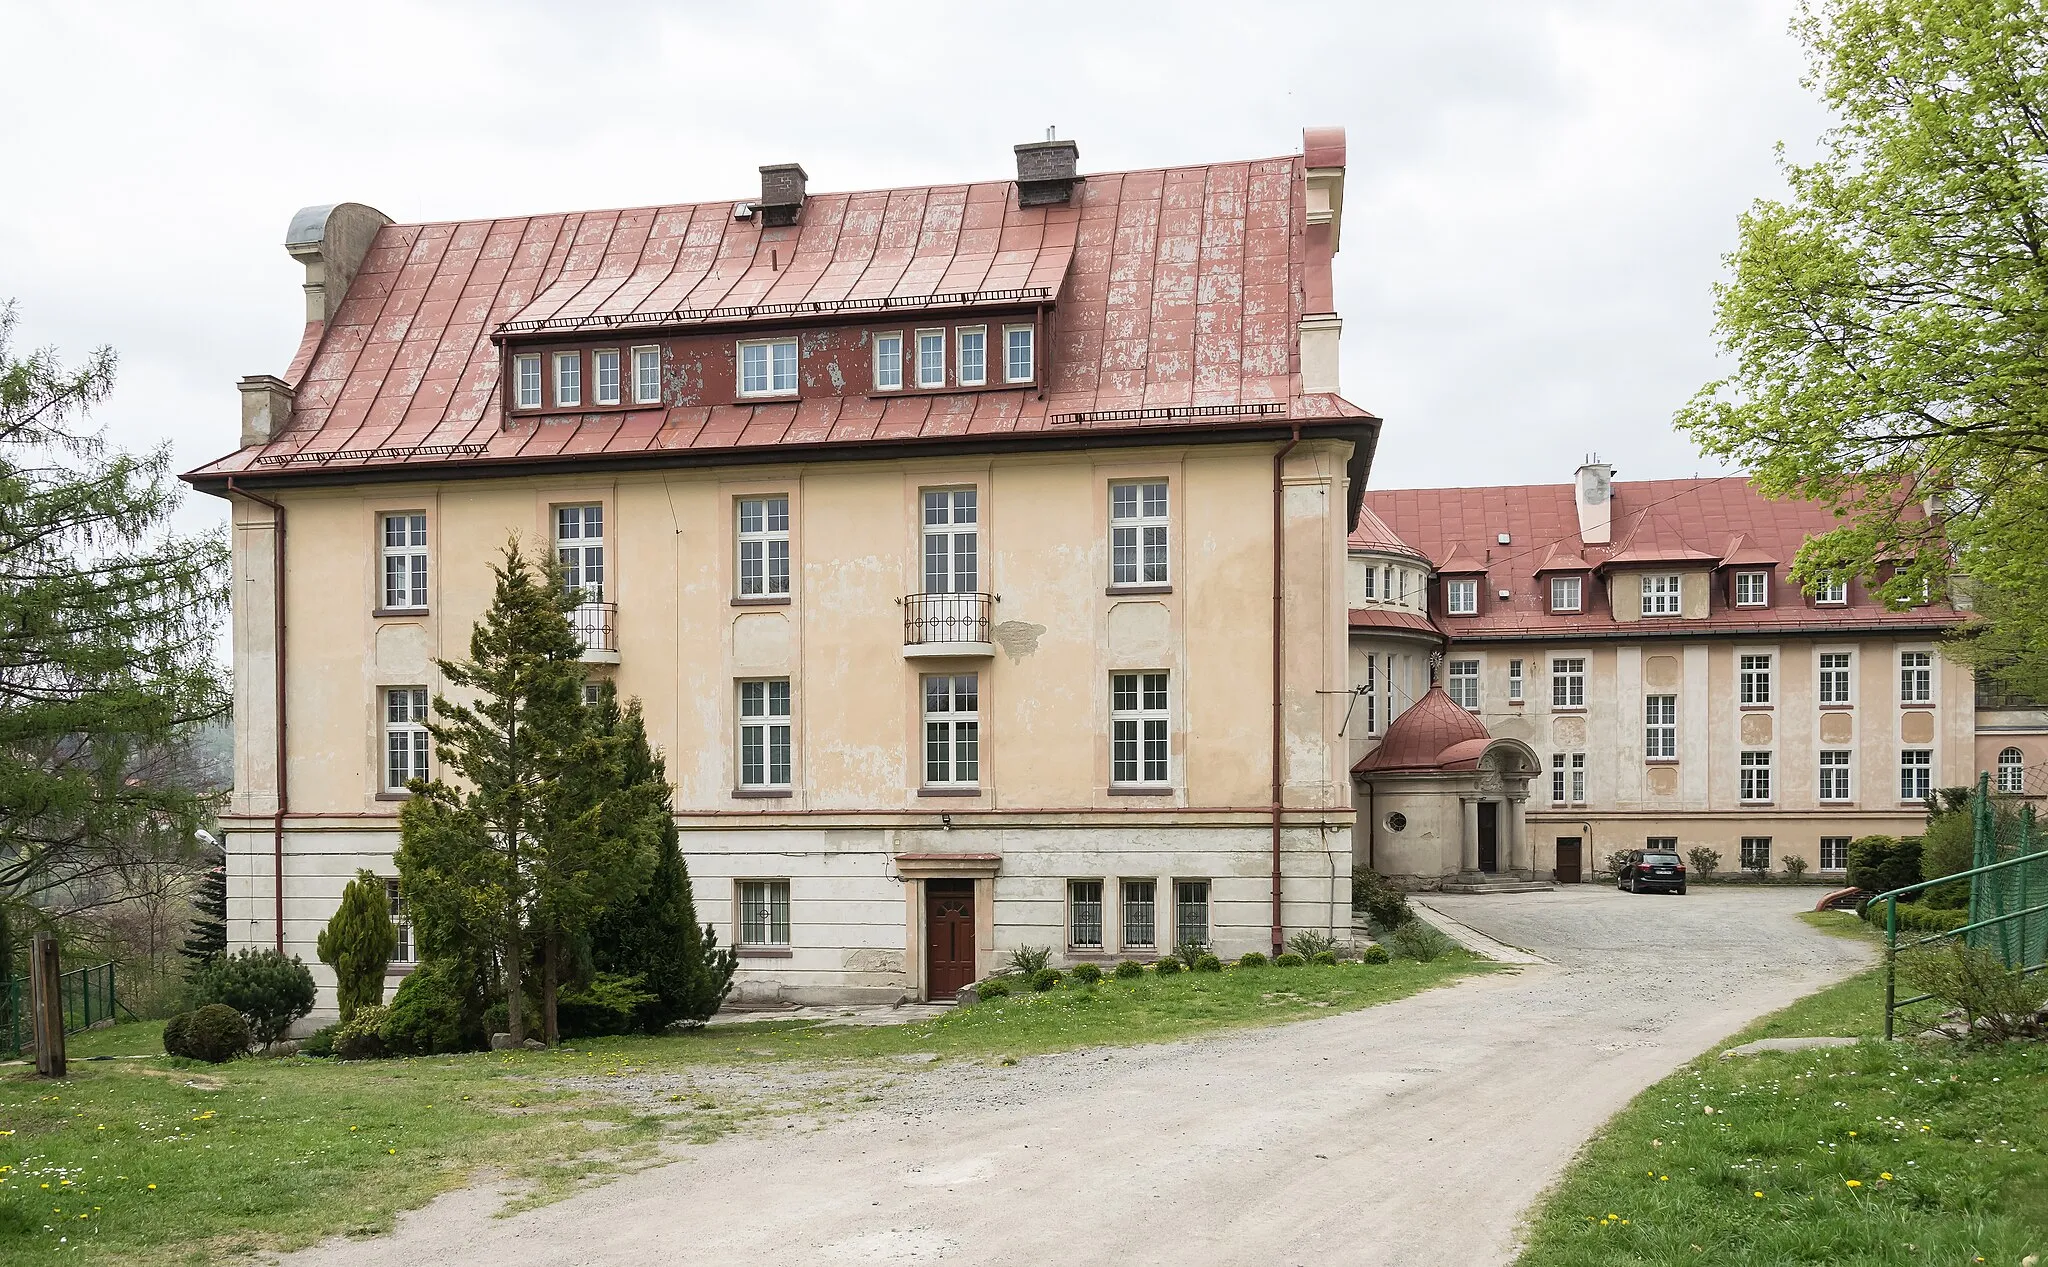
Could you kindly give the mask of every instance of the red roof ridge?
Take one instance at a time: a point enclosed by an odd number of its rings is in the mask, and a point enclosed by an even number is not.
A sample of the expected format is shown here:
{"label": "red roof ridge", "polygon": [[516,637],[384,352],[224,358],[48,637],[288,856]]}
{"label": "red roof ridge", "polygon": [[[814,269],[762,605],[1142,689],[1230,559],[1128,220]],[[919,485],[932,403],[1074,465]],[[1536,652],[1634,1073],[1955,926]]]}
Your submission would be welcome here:
{"label": "red roof ridge", "polygon": [[1761,565],[1775,565],[1783,561],[1751,542],[1747,533],[1736,533],[1730,540],[1721,560],[1723,566],[1750,564]]}
{"label": "red roof ridge", "polygon": [[1435,565],[1437,571],[1444,574],[1463,573],[1485,573],[1488,566],[1471,551],[1467,549],[1461,540],[1453,543],[1443,559]]}

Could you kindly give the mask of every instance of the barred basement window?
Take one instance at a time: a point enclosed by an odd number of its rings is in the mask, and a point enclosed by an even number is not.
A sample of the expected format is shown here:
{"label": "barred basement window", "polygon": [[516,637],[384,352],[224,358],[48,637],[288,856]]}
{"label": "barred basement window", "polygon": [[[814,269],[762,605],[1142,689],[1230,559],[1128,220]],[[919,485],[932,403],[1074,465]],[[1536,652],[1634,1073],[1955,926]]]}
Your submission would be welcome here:
{"label": "barred basement window", "polygon": [[739,944],[743,947],[787,947],[790,943],[790,888],[788,880],[756,880],[740,882],[740,929]]}
{"label": "barred basement window", "polygon": [[1098,881],[1071,881],[1068,886],[1069,910],[1069,945],[1073,948],[1087,950],[1100,950],[1103,944],[1102,911],[1102,883]]}
{"label": "barred basement window", "polygon": [[1175,887],[1176,945],[1210,945],[1210,883],[1205,880],[1193,881],[1177,881]]}
{"label": "barred basement window", "polygon": [[1120,882],[1122,908],[1123,946],[1127,949],[1150,948],[1156,945],[1155,918],[1156,881],[1127,879]]}

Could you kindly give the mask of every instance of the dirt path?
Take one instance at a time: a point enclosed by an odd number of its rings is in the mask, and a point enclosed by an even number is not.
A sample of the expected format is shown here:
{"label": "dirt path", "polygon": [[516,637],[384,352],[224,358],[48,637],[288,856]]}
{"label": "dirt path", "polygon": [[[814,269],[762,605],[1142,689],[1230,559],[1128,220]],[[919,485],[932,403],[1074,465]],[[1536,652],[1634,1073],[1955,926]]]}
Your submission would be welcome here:
{"label": "dirt path", "polygon": [[1867,947],[1816,933],[1791,916],[1811,903],[1813,890],[1697,891],[1683,899],[1584,889],[1507,897],[1430,899],[1442,914],[1548,960],[1361,1012],[1228,1037],[1033,1058],[1013,1068],[943,1065],[894,1075],[875,1108],[813,1130],[763,1128],[680,1153],[679,1161],[543,1209],[495,1220],[493,1193],[472,1190],[402,1219],[394,1238],[329,1244],[287,1259],[292,1266],[488,1263],[510,1267],[668,1263],[1492,1264],[1507,1261],[1519,1217],[1591,1132],[1642,1088],[1745,1023],[1863,965]]}

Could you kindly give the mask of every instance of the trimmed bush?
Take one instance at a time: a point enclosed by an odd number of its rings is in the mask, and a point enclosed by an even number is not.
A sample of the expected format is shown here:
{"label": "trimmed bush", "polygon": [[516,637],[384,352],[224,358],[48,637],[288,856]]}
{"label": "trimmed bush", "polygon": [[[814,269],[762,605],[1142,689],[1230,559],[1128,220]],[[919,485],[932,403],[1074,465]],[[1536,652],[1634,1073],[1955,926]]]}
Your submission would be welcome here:
{"label": "trimmed bush", "polygon": [[1334,954],[1340,945],[1335,938],[1321,930],[1305,930],[1288,937],[1286,948],[1312,962],[1320,954],[1327,952]]}
{"label": "trimmed bush", "polygon": [[1132,960],[1124,960],[1117,964],[1113,974],[1120,979],[1128,979],[1140,977],[1144,974],[1144,967],[1142,963]]}
{"label": "trimmed bush", "polygon": [[1178,960],[1170,957],[1158,960],[1155,965],[1155,972],[1159,975],[1164,976],[1176,974],[1182,971],[1182,965]]}
{"label": "trimmed bush", "polygon": [[1419,962],[1430,962],[1456,949],[1456,943],[1435,927],[1419,919],[1392,932],[1385,943],[1394,956]]}
{"label": "trimmed bush", "polygon": [[1406,924],[1414,917],[1401,892],[1391,886],[1386,879],[1368,867],[1356,867],[1352,874],[1352,909],[1364,911],[1374,926],[1384,931]]}
{"label": "trimmed bush", "polygon": [[349,1020],[336,1027],[334,1034],[333,1051],[341,1060],[360,1060],[381,1058],[387,1054],[387,1046],[383,1031],[391,1009],[381,1004],[364,1004],[358,1006]]}
{"label": "trimmed bush", "polygon": [[1244,953],[1236,962],[1239,968],[1261,968],[1267,966],[1268,962],[1267,958],[1262,952],[1253,951]]}
{"label": "trimmed bush", "polygon": [[394,994],[382,1028],[383,1038],[391,1054],[421,1055],[480,1049],[487,1044],[477,995],[466,988],[463,970],[452,961],[431,959],[418,964],[403,980]]}
{"label": "trimmed bush", "polygon": [[1051,952],[1050,947],[1023,945],[1015,948],[1009,953],[1008,962],[1010,969],[1022,976],[1029,978],[1048,967]]}
{"label": "trimmed bush", "polygon": [[346,1024],[359,1006],[382,1005],[386,970],[397,947],[397,931],[390,917],[390,901],[385,882],[366,870],[359,870],[355,879],[345,887],[340,904],[316,941],[318,959],[332,967],[337,979],[336,994],[341,1023]]}
{"label": "trimmed bush", "polygon": [[1921,880],[1921,844],[1919,840],[1880,835],[1872,835],[1854,839],[1849,846],[1846,876],[1847,884],[1874,895],[1916,883]]}
{"label": "trimmed bush", "polygon": [[974,988],[980,1000],[985,1001],[1009,996],[1013,991],[1009,980],[1002,978],[991,978],[975,984]]}
{"label": "trimmed bush", "polygon": [[208,1004],[174,1019],[182,1023],[175,1030],[176,1047],[171,1046],[174,1034],[172,1025],[166,1025],[166,1050],[170,1054],[215,1064],[222,1063],[247,1053],[251,1045],[251,1031],[242,1014],[234,1008],[223,1004]]}
{"label": "trimmed bush", "polygon": [[165,1052],[171,1055],[182,1055],[191,1016],[191,1012],[177,1013],[166,1020],[162,1036]]}
{"label": "trimmed bush", "polygon": [[[1897,926],[1900,931],[1936,933],[1953,931],[1962,927],[1968,922],[1968,913],[1965,909],[1937,908],[1911,902],[1898,902],[1897,907]],[[1883,928],[1886,918],[1886,903],[1867,903],[1862,913],[1864,919],[1876,927]]]}
{"label": "trimmed bush", "polygon": [[1322,950],[1311,956],[1311,962],[1322,966],[1336,966],[1338,962],[1335,952],[1330,950]]}
{"label": "trimmed bush", "polygon": [[1391,962],[1391,957],[1385,947],[1377,944],[1366,947],[1361,956],[1362,963],[1383,965]]}
{"label": "trimmed bush", "polygon": [[1071,972],[1071,978],[1078,984],[1091,986],[1101,981],[1104,975],[1100,967],[1093,963],[1083,963],[1072,967]]}
{"label": "trimmed bush", "polygon": [[275,950],[243,950],[208,967],[194,980],[194,1000],[230,1006],[245,1018],[250,1035],[267,1046],[282,1038],[294,1022],[310,1013],[315,1003],[315,984],[309,971],[297,956],[287,958]]}
{"label": "trimmed bush", "polygon": [[1275,956],[1272,961],[1273,966],[1284,968],[1294,968],[1303,966],[1306,961],[1302,956],[1291,951],[1287,951]]}
{"label": "trimmed bush", "polygon": [[1199,972],[1210,972],[1219,973],[1224,969],[1220,958],[1212,953],[1203,953],[1197,957],[1193,970]]}
{"label": "trimmed bush", "polygon": [[1030,976],[1030,983],[1033,990],[1041,993],[1051,991],[1059,985],[1062,979],[1062,974],[1059,970],[1044,966]]}

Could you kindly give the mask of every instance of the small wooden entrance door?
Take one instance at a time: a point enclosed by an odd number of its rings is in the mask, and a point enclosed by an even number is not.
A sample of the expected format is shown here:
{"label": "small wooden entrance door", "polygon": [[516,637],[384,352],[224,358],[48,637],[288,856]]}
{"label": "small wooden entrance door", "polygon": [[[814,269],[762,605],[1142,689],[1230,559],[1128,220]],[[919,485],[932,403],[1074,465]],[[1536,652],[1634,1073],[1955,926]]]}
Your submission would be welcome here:
{"label": "small wooden entrance door", "polygon": [[1582,882],[1582,840],[1578,837],[1562,837],[1556,839],[1556,855],[1553,878],[1559,883],[1576,884]]}
{"label": "small wooden entrance door", "polygon": [[926,968],[927,998],[933,1000],[950,999],[975,978],[974,884],[971,880],[935,880],[925,880],[926,924]]}
{"label": "small wooden entrance door", "polygon": [[1479,856],[1479,870],[1484,873],[1496,873],[1500,870],[1498,838],[1499,834],[1499,804],[1493,801],[1483,801],[1478,804]]}

